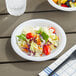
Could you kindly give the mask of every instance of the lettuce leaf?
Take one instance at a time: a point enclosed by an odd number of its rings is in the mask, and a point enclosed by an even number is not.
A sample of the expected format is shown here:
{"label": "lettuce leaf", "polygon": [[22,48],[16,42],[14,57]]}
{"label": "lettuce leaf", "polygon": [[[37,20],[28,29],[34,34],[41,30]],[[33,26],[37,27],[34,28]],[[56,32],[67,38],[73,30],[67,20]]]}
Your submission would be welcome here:
{"label": "lettuce leaf", "polygon": [[26,38],[25,34],[22,34],[17,36],[19,39],[26,40]]}
{"label": "lettuce leaf", "polygon": [[48,40],[49,36],[44,32],[42,32],[41,35],[45,41],[46,43]]}

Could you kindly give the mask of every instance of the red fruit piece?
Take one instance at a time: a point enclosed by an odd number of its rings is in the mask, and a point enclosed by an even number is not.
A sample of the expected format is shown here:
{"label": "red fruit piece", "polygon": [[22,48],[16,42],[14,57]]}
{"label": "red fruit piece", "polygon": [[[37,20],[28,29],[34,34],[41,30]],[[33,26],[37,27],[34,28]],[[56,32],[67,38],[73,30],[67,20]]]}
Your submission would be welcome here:
{"label": "red fruit piece", "polygon": [[27,39],[29,39],[33,38],[33,34],[31,33],[27,33],[26,36]]}
{"label": "red fruit piece", "polygon": [[65,7],[69,7],[67,5],[63,4],[60,6]]}
{"label": "red fruit piece", "polygon": [[55,28],[54,27],[50,27],[49,30],[52,29],[53,31],[54,34],[55,32]]}
{"label": "red fruit piece", "polygon": [[51,51],[50,52],[50,48],[49,45],[44,45],[43,48],[43,52],[45,55],[49,55]]}

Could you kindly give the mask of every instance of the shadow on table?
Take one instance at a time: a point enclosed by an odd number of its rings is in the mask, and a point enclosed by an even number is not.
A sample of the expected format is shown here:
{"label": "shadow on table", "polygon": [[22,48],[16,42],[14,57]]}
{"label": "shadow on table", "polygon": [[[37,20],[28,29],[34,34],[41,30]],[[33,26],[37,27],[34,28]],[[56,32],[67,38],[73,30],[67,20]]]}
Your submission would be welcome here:
{"label": "shadow on table", "polygon": [[6,49],[6,55],[9,61],[14,61],[25,60],[23,59],[17,55],[14,51],[11,46],[11,40],[9,39],[7,40]]}

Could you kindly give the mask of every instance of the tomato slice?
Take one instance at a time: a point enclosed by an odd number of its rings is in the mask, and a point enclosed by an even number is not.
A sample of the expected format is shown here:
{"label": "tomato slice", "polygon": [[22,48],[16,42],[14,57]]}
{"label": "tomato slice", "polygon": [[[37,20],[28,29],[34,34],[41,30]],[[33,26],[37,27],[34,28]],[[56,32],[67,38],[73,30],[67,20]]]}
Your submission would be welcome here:
{"label": "tomato slice", "polygon": [[26,36],[27,39],[29,39],[33,38],[33,34],[31,33],[27,33]]}
{"label": "tomato slice", "polygon": [[49,55],[51,51],[50,52],[50,48],[49,45],[44,45],[43,48],[43,52],[45,55]]}
{"label": "tomato slice", "polygon": [[69,7],[67,5],[63,4],[60,6],[65,7]]}
{"label": "tomato slice", "polygon": [[50,27],[49,30],[52,29],[53,29],[53,33],[55,33],[55,28],[54,27]]}

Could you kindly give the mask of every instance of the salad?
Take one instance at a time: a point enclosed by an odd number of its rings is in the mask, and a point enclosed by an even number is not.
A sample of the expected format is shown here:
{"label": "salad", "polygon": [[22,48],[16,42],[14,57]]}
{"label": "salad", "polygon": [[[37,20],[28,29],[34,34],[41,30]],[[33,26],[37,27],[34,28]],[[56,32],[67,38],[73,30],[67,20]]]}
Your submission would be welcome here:
{"label": "salad", "polygon": [[60,6],[65,7],[76,7],[76,0],[53,0],[54,2]]}
{"label": "salad", "polygon": [[17,40],[17,44],[22,51],[26,53],[30,56],[34,56],[36,57],[48,55],[52,52],[50,51],[52,51],[58,47],[59,42],[59,38],[56,33],[56,31],[54,27],[31,27],[27,28],[28,27],[22,29],[24,30],[22,30],[21,34],[16,36]]}

